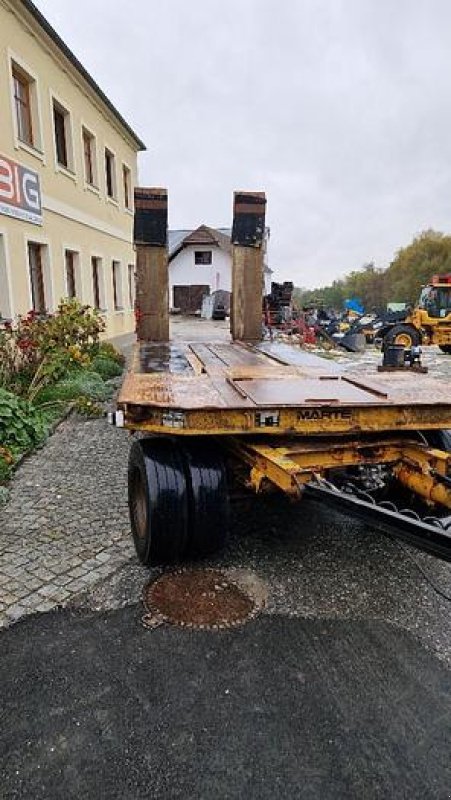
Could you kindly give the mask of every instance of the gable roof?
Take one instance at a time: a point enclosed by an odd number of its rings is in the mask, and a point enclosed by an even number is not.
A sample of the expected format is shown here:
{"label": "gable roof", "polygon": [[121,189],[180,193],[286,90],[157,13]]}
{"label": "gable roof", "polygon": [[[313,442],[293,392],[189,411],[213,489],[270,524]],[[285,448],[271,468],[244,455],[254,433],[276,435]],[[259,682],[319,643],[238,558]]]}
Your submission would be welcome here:
{"label": "gable roof", "polygon": [[231,229],[227,228],[212,228],[203,224],[194,230],[169,230],[168,235],[169,262],[184,248],[190,246],[215,246],[230,252],[231,248]]}
{"label": "gable roof", "polygon": [[215,245],[220,246],[229,245],[228,238],[217,230],[210,228],[205,225],[201,225],[200,227],[194,230],[184,238],[183,243],[185,246],[192,245]]}
{"label": "gable roof", "polygon": [[[184,247],[189,246],[203,246],[207,245],[220,247],[230,253],[231,251],[231,242],[232,228],[212,228],[206,225],[202,225],[195,229],[168,230],[168,249],[169,263],[173,260]],[[265,261],[263,267],[264,274],[272,274],[273,272]],[[266,228],[265,233],[269,237],[269,228]]]}
{"label": "gable roof", "polygon": [[35,5],[31,0],[19,0],[19,2],[34,19],[47,36],[49,36],[61,52],[100,99],[135,143],[137,150],[142,151],[146,150],[146,146],[125,120],[89,73]]}

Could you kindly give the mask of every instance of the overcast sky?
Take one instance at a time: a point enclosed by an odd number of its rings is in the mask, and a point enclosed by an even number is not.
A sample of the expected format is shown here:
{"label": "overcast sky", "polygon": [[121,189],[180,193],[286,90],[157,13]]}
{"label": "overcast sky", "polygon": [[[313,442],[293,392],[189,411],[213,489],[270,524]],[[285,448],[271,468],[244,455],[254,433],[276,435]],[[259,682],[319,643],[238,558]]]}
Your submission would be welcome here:
{"label": "overcast sky", "polygon": [[127,0],[35,0],[37,5],[147,145],[149,151],[139,156],[140,184],[169,187],[170,227],[190,228],[202,224],[230,226],[233,189],[265,190],[267,194],[267,221],[271,228],[270,261],[276,277],[309,287],[323,285],[370,260],[386,267],[397,249],[426,227],[451,232],[451,2],[447,0]]}

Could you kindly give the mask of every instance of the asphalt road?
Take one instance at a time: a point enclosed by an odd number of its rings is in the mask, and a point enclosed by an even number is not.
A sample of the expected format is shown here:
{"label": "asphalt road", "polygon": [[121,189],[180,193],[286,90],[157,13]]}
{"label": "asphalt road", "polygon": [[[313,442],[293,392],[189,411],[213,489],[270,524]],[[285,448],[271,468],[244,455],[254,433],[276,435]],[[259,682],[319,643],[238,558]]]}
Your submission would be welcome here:
{"label": "asphalt road", "polygon": [[94,615],[61,611],[26,619],[3,634],[0,673],[2,689],[2,722],[0,733],[2,764],[2,798],[43,800],[99,798],[138,800],[142,798],[259,798],[303,798],[310,800],[393,798],[443,800],[450,796],[451,675],[434,656],[427,654],[413,637],[382,622],[301,620],[277,616],[260,618],[239,630],[215,633],[164,628],[148,631],[140,625],[136,607]]}

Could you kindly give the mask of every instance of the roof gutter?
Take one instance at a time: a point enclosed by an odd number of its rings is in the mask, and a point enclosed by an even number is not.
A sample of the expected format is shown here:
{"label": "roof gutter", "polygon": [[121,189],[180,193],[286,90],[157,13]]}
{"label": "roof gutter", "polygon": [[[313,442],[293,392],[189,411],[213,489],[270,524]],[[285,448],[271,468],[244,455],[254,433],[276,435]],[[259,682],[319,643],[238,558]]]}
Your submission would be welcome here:
{"label": "roof gutter", "polygon": [[120,113],[70,49],[31,0],[19,0],[22,4],[33,17],[42,29],[53,41],[62,53],[66,57],[101,100],[120,124],[127,132],[136,144],[139,151],[146,151],[146,146],[143,142],[128,124]]}

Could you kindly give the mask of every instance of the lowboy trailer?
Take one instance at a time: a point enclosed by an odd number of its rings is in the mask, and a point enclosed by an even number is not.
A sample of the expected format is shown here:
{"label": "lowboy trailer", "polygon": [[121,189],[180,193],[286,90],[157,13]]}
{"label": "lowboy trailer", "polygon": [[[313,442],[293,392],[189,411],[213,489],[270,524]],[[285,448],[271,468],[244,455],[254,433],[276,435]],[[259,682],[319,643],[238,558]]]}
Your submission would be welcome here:
{"label": "lowboy trailer", "polygon": [[[451,561],[451,393],[449,385],[424,374],[407,371],[356,375],[342,372],[329,361],[287,345],[243,339],[260,323],[261,297],[252,308],[245,275],[235,272],[247,264],[245,252],[234,253],[234,278],[232,301],[232,341],[174,342],[141,340],[136,344],[130,368],[125,377],[111,421],[141,435],[131,445],[128,476],[131,526],[138,558],[146,565],[167,564],[215,552],[226,543],[228,523],[228,482],[239,478],[257,497],[266,491],[281,491],[298,502],[307,497],[316,502],[335,507],[444,560]],[[241,193],[235,203],[234,248],[259,246],[244,235],[235,223],[242,199]],[[146,264],[152,263],[149,248],[145,254]],[[246,213],[258,215],[249,202]],[[141,259],[138,245],[138,279]],[[254,251],[250,264],[256,266]],[[161,251],[156,257],[161,268]]]}
{"label": "lowboy trailer", "polygon": [[[257,495],[274,488],[300,501],[304,496],[338,507],[445,559],[451,561],[451,476],[451,399],[448,385],[420,374],[391,373],[383,376],[351,375],[332,370],[328,362],[281,344],[195,343],[166,344],[138,343],[118,399],[116,421],[131,431],[149,435],[132,443],[129,468],[129,500],[132,530],[138,555],[145,564],[167,563],[213,552],[226,542],[228,517],[227,472],[236,472]],[[396,494],[396,485],[408,490],[422,502],[402,511],[386,496]]]}

